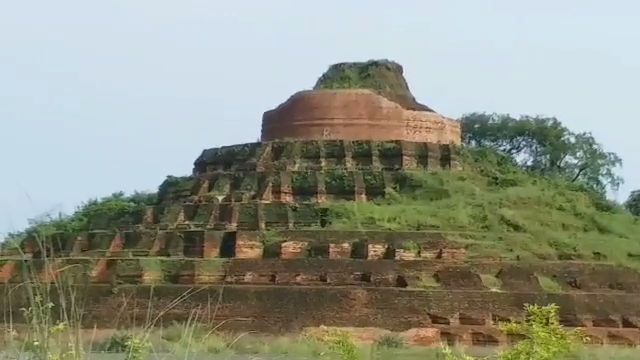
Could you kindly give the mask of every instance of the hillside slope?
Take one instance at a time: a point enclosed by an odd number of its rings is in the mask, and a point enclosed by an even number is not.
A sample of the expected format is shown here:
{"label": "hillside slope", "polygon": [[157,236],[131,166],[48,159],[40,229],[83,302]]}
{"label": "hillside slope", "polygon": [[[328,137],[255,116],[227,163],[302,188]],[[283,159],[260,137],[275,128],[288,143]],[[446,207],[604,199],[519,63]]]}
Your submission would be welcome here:
{"label": "hillside slope", "polygon": [[463,170],[455,172],[444,171],[430,172],[405,172],[397,189],[387,189],[388,195],[385,200],[364,203],[340,202],[329,205],[333,227],[341,229],[432,230],[455,232],[460,241],[468,242],[471,256],[532,260],[540,259],[609,261],[631,265],[640,265],[640,221],[626,212],[619,206],[564,180],[535,176],[520,169],[507,159],[493,152],[481,150],[463,150]]}

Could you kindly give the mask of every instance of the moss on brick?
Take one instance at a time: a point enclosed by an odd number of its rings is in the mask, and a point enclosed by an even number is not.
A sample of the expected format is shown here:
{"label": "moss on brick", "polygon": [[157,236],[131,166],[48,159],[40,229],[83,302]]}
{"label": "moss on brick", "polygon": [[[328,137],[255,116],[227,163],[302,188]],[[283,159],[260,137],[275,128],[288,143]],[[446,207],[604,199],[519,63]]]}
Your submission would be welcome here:
{"label": "moss on brick", "polygon": [[291,173],[291,180],[292,190],[294,195],[314,195],[317,193],[318,185],[316,173],[315,171],[296,171]]}
{"label": "moss on brick", "polygon": [[371,141],[363,140],[358,140],[356,141],[352,141],[352,157],[356,158],[357,157],[365,158],[373,156],[372,155],[372,145]]}
{"label": "moss on brick", "polygon": [[344,142],[339,140],[330,140],[326,141],[323,141],[323,145],[325,154],[325,158],[338,159],[344,159],[345,155]]}
{"label": "moss on brick", "polygon": [[340,170],[328,170],[324,172],[325,180],[325,188],[328,194],[353,195],[355,191],[355,185],[353,175],[351,172]]}
{"label": "moss on brick", "polygon": [[417,102],[411,93],[407,83],[403,75],[403,69],[401,65],[395,62],[387,60],[371,60],[364,62],[350,62],[338,63],[330,66],[328,70],[318,79],[314,89],[369,89],[409,110],[430,111],[434,111],[427,106]]}

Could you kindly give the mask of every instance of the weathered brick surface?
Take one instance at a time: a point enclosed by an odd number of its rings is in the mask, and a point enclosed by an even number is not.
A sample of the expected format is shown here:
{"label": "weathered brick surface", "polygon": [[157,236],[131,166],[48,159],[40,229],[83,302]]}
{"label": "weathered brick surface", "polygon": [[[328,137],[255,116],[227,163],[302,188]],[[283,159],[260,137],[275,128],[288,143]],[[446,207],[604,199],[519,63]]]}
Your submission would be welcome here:
{"label": "weathered brick surface", "polygon": [[444,268],[436,272],[435,276],[439,283],[446,288],[453,289],[472,289],[483,290],[485,288],[479,275],[466,268]]}
{"label": "weathered brick surface", "polygon": [[415,251],[402,249],[396,249],[395,252],[395,259],[398,260],[418,260],[419,258],[418,254]]}
{"label": "weathered brick surface", "polygon": [[262,258],[263,254],[264,246],[257,233],[251,232],[238,232],[235,250],[235,257],[241,259],[258,259]]}
{"label": "weathered brick surface", "polygon": [[[563,312],[571,312],[586,315],[606,312],[612,316],[640,317],[640,299],[634,294],[579,294],[506,293],[483,291],[434,291],[381,288],[359,288],[303,286],[219,286],[213,285],[196,291],[162,316],[162,322],[179,321],[199,305],[208,304],[210,299],[220,299],[220,303],[210,305],[216,307],[218,318],[250,318],[251,322],[230,322],[230,328],[278,333],[301,330],[306,327],[323,325],[332,326],[377,327],[395,331],[405,331],[412,328],[467,329],[486,329],[488,326],[434,325],[430,317],[432,313],[452,319],[462,313],[479,318],[485,318],[494,312],[506,318],[522,319],[524,303],[546,304],[557,303]],[[149,305],[153,314],[161,312],[165,305],[160,299],[174,298],[188,290],[192,286],[169,286],[157,285],[153,288],[143,285],[120,286],[117,294],[113,293],[110,285],[95,285],[80,289],[79,295],[85,300],[85,323],[89,326],[124,326],[134,321],[143,321]],[[28,306],[25,290],[16,289],[12,294],[12,308],[1,310],[16,313],[15,319],[20,318],[18,308]],[[126,304],[128,311],[121,317],[116,316]],[[639,330],[618,328],[621,333]]]}
{"label": "weathered brick surface", "polygon": [[7,282],[14,276],[16,269],[17,265],[15,261],[10,261],[0,266],[0,282],[6,283]]}
{"label": "weathered brick surface", "polygon": [[275,109],[264,113],[262,127],[262,141],[269,141],[278,139],[335,140],[398,140],[419,141],[448,144],[461,144],[461,132],[459,123],[433,112],[408,110],[397,104],[369,90],[352,90],[319,90],[298,92]]}
{"label": "weathered brick surface", "polygon": [[441,337],[440,330],[436,328],[413,328],[399,334],[400,338],[402,338],[406,344],[414,346],[439,346],[441,341]]}
{"label": "weathered brick surface", "polygon": [[352,247],[350,243],[342,243],[338,244],[332,243],[329,246],[329,259],[347,259],[351,257]]}
{"label": "weathered brick surface", "polygon": [[288,241],[281,244],[281,259],[295,259],[305,257],[308,243],[304,241]]}
{"label": "weathered brick surface", "polygon": [[388,245],[386,244],[379,244],[375,243],[377,244],[368,244],[367,247],[367,259],[372,260],[378,260],[383,259],[384,256],[386,252]]}

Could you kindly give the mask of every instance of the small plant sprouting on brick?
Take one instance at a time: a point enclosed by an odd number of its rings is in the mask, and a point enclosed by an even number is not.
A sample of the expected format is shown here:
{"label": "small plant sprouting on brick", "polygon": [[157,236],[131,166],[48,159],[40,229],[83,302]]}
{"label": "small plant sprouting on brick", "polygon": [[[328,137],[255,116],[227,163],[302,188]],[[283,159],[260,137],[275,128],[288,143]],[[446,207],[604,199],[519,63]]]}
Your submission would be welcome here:
{"label": "small plant sprouting on brick", "polygon": [[405,251],[415,254],[416,256],[420,255],[420,253],[421,249],[419,244],[415,241],[404,241],[406,242],[402,243],[401,248]]}
{"label": "small plant sprouting on brick", "polygon": [[386,334],[381,337],[376,341],[376,346],[381,348],[396,349],[402,348],[406,345],[404,341],[401,337],[396,334],[390,333],[391,334]]}
{"label": "small plant sprouting on brick", "polygon": [[378,148],[378,156],[382,158],[390,158],[402,156],[402,147],[398,142],[394,141],[385,141],[377,144]]}
{"label": "small plant sprouting on brick", "polygon": [[371,142],[369,141],[353,141],[352,144],[352,157],[357,158],[364,158],[371,157],[372,155],[372,149]]}
{"label": "small plant sprouting on brick", "polygon": [[585,343],[586,337],[578,330],[567,330],[560,324],[559,313],[559,307],[554,304],[545,306],[535,305],[525,305],[525,310],[527,315],[526,320],[522,323],[511,322],[500,325],[500,329],[508,334],[520,335],[524,335],[524,339],[500,354],[500,360],[518,360],[522,359],[553,360],[562,358],[574,352],[579,345]]}

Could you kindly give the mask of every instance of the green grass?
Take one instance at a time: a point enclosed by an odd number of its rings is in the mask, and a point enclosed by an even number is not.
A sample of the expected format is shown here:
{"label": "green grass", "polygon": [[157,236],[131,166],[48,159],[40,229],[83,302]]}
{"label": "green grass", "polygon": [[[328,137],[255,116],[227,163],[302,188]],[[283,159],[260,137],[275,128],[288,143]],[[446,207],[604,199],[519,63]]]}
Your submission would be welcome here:
{"label": "green grass", "polygon": [[494,276],[495,275],[487,274],[480,274],[481,279],[483,284],[492,291],[501,291],[502,284],[501,280]]}
{"label": "green grass", "polygon": [[440,283],[438,283],[434,277],[430,275],[422,275],[416,284],[417,288],[428,290],[431,289],[436,289],[441,287]]}
{"label": "green grass", "polygon": [[563,292],[562,286],[559,283],[552,279],[548,277],[540,275],[537,275],[538,280],[540,285],[543,290],[544,291],[548,293],[559,293]]}
{"label": "green grass", "polygon": [[633,266],[640,266],[640,261],[629,254],[640,254],[640,222],[621,208],[564,180],[535,176],[514,167],[492,153],[465,150],[462,159],[464,169],[459,171],[405,171],[397,178],[397,189],[388,189],[385,199],[366,203],[340,202],[328,204],[333,228],[338,229],[424,230],[457,232],[450,238],[465,243],[472,257],[498,257],[510,259],[606,261]]}

